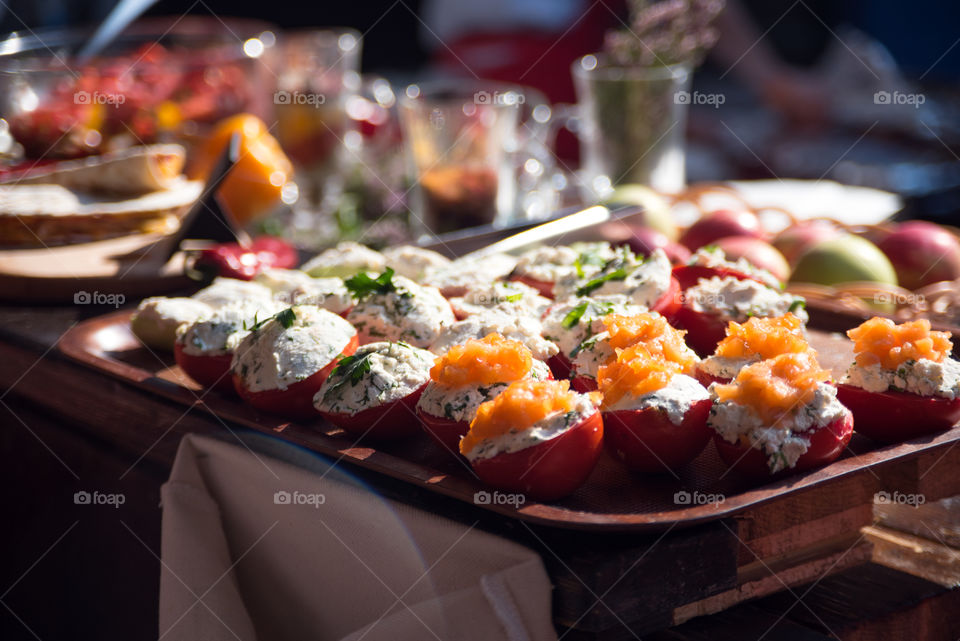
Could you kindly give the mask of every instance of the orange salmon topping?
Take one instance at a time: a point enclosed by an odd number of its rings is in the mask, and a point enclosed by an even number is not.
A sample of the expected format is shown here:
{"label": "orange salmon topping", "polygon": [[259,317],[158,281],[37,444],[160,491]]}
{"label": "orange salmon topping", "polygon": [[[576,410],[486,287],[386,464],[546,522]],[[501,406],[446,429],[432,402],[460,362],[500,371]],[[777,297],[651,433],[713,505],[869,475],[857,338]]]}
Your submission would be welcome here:
{"label": "orange salmon topping", "polygon": [[618,350],[615,360],[599,368],[597,380],[599,389],[603,396],[603,409],[616,405],[624,396],[630,395],[637,398],[665,387],[676,374],[683,373],[685,365],[665,358],[663,354],[643,343],[639,343],[624,350]]}
{"label": "orange salmon topping", "polygon": [[697,360],[695,353],[687,346],[684,340],[685,331],[675,329],[659,314],[642,313],[634,315],[614,314],[605,316],[602,321],[609,335],[608,343],[615,353],[640,343],[647,345],[652,352],[660,354],[666,360],[681,364],[685,373],[691,371]]}
{"label": "orange salmon topping", "polygon": [[551,415],[573,411],[579,395],[569,389],[569,380],[557,381],[553,380],[539,381],[528,378],[511,384],[496,398],[481,404],[467,434],[460,442],[460,452],[466,454],[483,441],[515,431],[522,431],[530,428]]}
{"label": "orange salmon topping", "polygon": [[752,317],[742,324],[731,321],[726,330],[727,336],[717,346],[714,356],[739,359],[759,356],[762,361],[784,353],[805,353],[811,349],[803,333],[803,322],[790,312],[782,316],[769,318]]}
{"label": "orange salmon topping", "polygon": [[951,332],[931,331],[930,321],[924,319],[907,322],[898,325],[886,318],[874,317],[855,328],[848,331],[847,335],[853,340],[856,364],[862,367],[878,364],[884,369],[894,370],[908,360],[927,359],[939,363],[952,352]]}
{"label": "orange salmon topping", "polygon": [[528,376],[534,363],[531,351],[519,341],[509,339],[492,332],[482,339],[470,339],[463,344],[454,346],[444,355],[437,358],[430,372],[431,380],[447,387],[458,387],[475,384],[484,385],[516,381]]}
{"label": "orange salmon topping", "polygon": [[732,383],[713,387],[720,402],[731,402],[751,408],[767,425],[772,427],[793,410],[801,407],[811,401],[819,383],[829,380],[831,374],[821,368],[813,354],[808,352],[781,354],[771,359],[758,362],[743,368]]}

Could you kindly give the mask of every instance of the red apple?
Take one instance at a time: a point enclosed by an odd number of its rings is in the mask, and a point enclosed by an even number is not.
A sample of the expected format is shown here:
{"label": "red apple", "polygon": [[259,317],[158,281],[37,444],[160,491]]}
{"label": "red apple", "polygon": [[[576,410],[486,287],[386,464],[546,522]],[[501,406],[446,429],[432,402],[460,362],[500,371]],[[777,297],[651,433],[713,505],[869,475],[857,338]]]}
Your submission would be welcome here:
{"label": "red apple", "polygon": [[681,236],[679,242],[691,251],[695,251],[704,246],[709,245],[722,238],[730,236],[751,236],[763,239],[764,234],[758,217],[752,212],[745,210],[735,210],[720,209],[705,215],[688,228]]}
{"label": "red apple", "polygon": [[783,230],[773,239],[772,244],[786,259],[790,266],[795,266],[797,262],[804,253],[822,241],[837,236],[841,233],[837,227],[825,220],[811,220],[799,222]]}
{"label": "red apple", "polygon": [[899,225],[880,242],[879,247],[890,260],[894,267],[900,286],[914,290],[936,282],[960,278],[960,243],[954,235],[939,225],[923,221],[911,221]]}
{"label": "red apple", "polygon": [[732,236],[715,241],[715,245],[723,250],[728,260],[733,261],[743,258],[758,268],[765,269],[782,282],[786,282],[790,275],[790,268],[785,257],[773,246],[765,241],[751,236]]}
{"label": "red apple", "polygon": [[687,262],[691,255],[687,248],[670,240],[662,233],[649,227],[631,226],[631,235],[624,240],[634,252],[642,256],[649,256],[655,249],[663,249],[667,256],[673,264],[682,264]]}

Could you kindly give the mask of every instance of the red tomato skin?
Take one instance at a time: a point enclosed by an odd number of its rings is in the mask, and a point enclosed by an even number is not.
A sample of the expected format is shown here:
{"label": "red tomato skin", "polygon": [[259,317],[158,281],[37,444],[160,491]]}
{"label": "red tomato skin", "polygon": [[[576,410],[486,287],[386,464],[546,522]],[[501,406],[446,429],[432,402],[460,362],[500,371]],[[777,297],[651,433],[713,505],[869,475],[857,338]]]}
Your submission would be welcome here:
{"label": "red tomato skin", "polygon": [[514,276],[510,276],[509,281],[510,280],[522,283],[534,288],[544,297],[552,299],[553,295],[554,283],[535,279],[528,276],[518,275]]}
{"label": "red tomato skin", "polygon": [[708,267],[700,265],[682,265],[673,268],[673,275],[677,280],[682,290],[685,290],[696,285],[700,279],[709,279],[715,277],[733,277],[739,280],[754,280],[768,286],[770,286],[759,278],[741,271],[724,267]]}
{"label": "red tomato skin", "polygon": [[682,304],[681,287],[679,282],[675,277],[671,276],[670,283],[668,289],[651,308],[651,311],[656,311],[666,318],[668,322],[672,323],[677,312],[680,308]]}
{"label": "red tomato skin", "polygon": [[603,412],[604,440],[607,451],[633,471],[652,474],[667,473],[695,459],[709,443],[713,430],[706,424],[712,403],[708,398],[692,404],[679,425],[673,424],[665,411],[653,407],[640,410],[618,410]]}
{"label": "red tomato skin", "polygon": [[595,378],[584,375],[575,375],[571,380],[571,387],[576,391],[582,393],[586,393],[598,390],[598,384]]}
{"label": "red tomato skin", "polygon": [[426,382],[412,393],[404,397],[383,405],[366,408],[352,415],[343,413],[319,412],[325,419],[349,433],[360,437],[383,441],[404,439],[420,432],[420,426],[415,407],[426,385]]}
{"label": "red tomato skin", "polygon": [[694,376],[698,382],[706,388],[713,383],[726,384],[731,382],[732,378],[720,377],[712,375],[705,371],[698,365],[695,369]]}
{"label": "red tomato skin", "polygon": [[244,385],[241,377],[235,373],[232,376],[235,389],[240,397],[258,410],[294,419],[311,419],[317,417],[318,413],[313,403],[313,398],[337,364],[343,357],[353,354],[358,346],[358,336],[354,334],[346,346],[328,365],[306,378],[289,385],[285,390],[277,389],[258,391],[249,391]]}
{"label": "red tomato skin", "polygon": [[232,354],[214,355],[192,355],[185,352],[181,343],[177,341],[174,345],[174,353],[176,362],[183,372],[196,382],[206,388],[215,389],[219,391],[232,393],[234,389],[230,374]]}
{"label": "red tomato skin", "polygon": [[417,413],[423,429],[440,448],[455,457],[459,457],[459,445],[461,438],[467,434],[470,423],[466,421],[458,421],[436,416],[417,408]]}
{"label": "red tomato skin", "polygon": [[861,388],[846,384],[838,384],[837,389],[838,400],[853,413],[857,432],[883,443],[890,443],[908,440],[921,436],[950,429],[960,420],[960,398],[950,399],[889,390],[885,392],[869,392]]}
{"label": "red tomato skin", "polygon": [[674,323],[676,327],[687,331],[685,338],[687,344],[702,358],[710,356],[715,350],[718,343],[725,337],[728,321],[714,315],[695,311],[685,303],[675,314]]}
{"label": "red tomato skin", "polygon": [[547,360],[548,365],[554,378],[558,380],[562,380],[570,378],[572,371],[572,362],[563,353],[558,353]]}
{"label": "red tomato skin", "polygon": [[811,444],[808,450],[798,458],[794,467],[780,471],[775,474],[770,472],[766,455],[759,450],[736,443],[732,444],[723,439],[718,433],[714,433],[714,442],[722,460],[730,467],[747,477],[760,480],[781,478],[791,474],[831,463],[839,457],[850,441],[854,428],[854,416],[848,410],[842,417],[814,431],[810,437]]}
{"label": "red tomato skin", "polygon": [[571,494],[586,481],[593,469],[602,449],[603,429],[601,413],[597,411],[559,436],[552,439],[512,453],[505,453],[472,462],[472,467],[481,481],[497,489],[509,492],[522,492],[535,500],[544,502],[557,500]]}

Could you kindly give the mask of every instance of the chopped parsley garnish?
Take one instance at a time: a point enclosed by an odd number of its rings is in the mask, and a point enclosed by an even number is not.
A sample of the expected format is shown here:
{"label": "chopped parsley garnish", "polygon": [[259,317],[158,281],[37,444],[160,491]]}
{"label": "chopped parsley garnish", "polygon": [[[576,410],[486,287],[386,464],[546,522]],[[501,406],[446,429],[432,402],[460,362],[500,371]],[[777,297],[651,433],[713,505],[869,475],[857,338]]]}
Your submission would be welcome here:
{"label": "chopped parsley garnish", "polygon": [[372,294],[384,294],[396,291],[396,287],[392,280],[395,272],[392,268],[387,267],[385,271],[374,279],[365,272],[361,272],[350,278],[344,281],[347,288],[357,299],[363,299]]}
{"label": "chopped parsley garnish", "polygon": [[508,295],[503,298],[504,301],[510,303],[515,303],[520,301],[523,297],[523,293],[512,294]]}
{"label": "chopped parsley garnish", "polygon": [[604,258],[594,251],[586,251],[579,254],[574,262],[574,266],[578,277],[583,278],[585,274],[583,268],[584,265],[589,265],[599,267],[603,267],[607,261]]}
{"label": "chopped parsley garnish", "polygon": [[296,319],[296,317],[292,307],[278,313],[275,317],[280,324],[286,329],[288,329],[292,326]]}
{"label": "chopped parsley garnish", "polygon": [[612,281],[622,281],[626,279],[629,274],[626,268],[621,267],[597,277],[591,280],[576,290],[577,296],[587,296],[604,285],[606,283]]}
{"label": "chopped parsley garnish", "polygon": [[342,378],[332,388],[338,387],[349,380],[352,386],[358,384],[371,369],[371,362],[369,358],[369,353],[362,356],[351,355],[343,358],[332,371],[330,376],[336,378]]}
{"label": "chopped parsley garnish", "polygon": [[801,299],[798,299],[790,304],[788,311],[793,312],[798,309],[805,309],[806,305],[805,300]]}
{"label": "chopped parsley garnish", "polygon": [[263,326],[272,319],[276,319],[285,329],[290,329],[297,318],[292,308],[287,308],[276,314],[268,317],[262,320],[258,321],[255,313],[253,325],[248,327],[244,321],[244,330],[255,332],[259,330]]}

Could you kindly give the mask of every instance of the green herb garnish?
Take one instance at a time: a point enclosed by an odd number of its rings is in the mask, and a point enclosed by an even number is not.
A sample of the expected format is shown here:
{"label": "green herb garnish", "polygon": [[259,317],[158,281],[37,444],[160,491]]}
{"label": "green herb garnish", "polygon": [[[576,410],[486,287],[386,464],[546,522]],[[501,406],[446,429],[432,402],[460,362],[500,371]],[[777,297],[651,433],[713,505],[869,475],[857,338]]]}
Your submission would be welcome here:
{"label": "green herb garnish", "polygon": [[805,309],[806,305],[805,300],[801,299],[797,299],[791,303],[788,309],[789,312],[793,312],[798,309]]}
{"label": "green herb garnish", "polygon": [[622,281],[626,279],[629,274],[625,268],[622,267],[597,277],[591,280],[576,290],[577,296],[587,296],[604,285],[606,283],[612,281]]}
{"label": "green herb garnish", "polygon": [[350,278],[344,281],[347,288],[357,299],[363,299],[372,294],[384,294],[396,291],[396,287],[392,280],[395,272],[392,268],[387,267],[385,271],[374,279],[365,272],[361,272]]}
{"label": "green herb garnish", "polygon": [[504,301],[510,303],[515,303],[520,301],[523,297],[523,293],[514,294],[508,295],[503,298]]}
{"label": "green herb garnish", "polygon": [[563,328],[570,329],[577,325],[585,312],[589,304],[588,302],[582,302],[569,311],[564,317],[561,324]]}
{"label": "green herb garnish", "polygon": [[352,355],[344,357],[331,372],[330,377],[335,378],[342,378],[330,389],[335,389],[349,380],[353,387],[362,380],[365,374],[369,372],[371,368],[370,353],[360,356]]}
{"label": "green herb garnish", "polygon": [[288,329],[292,326],[296,319],[296,317],[292,307],[278,313],[275,317],[279,323],[283,326],[284,329]]}

